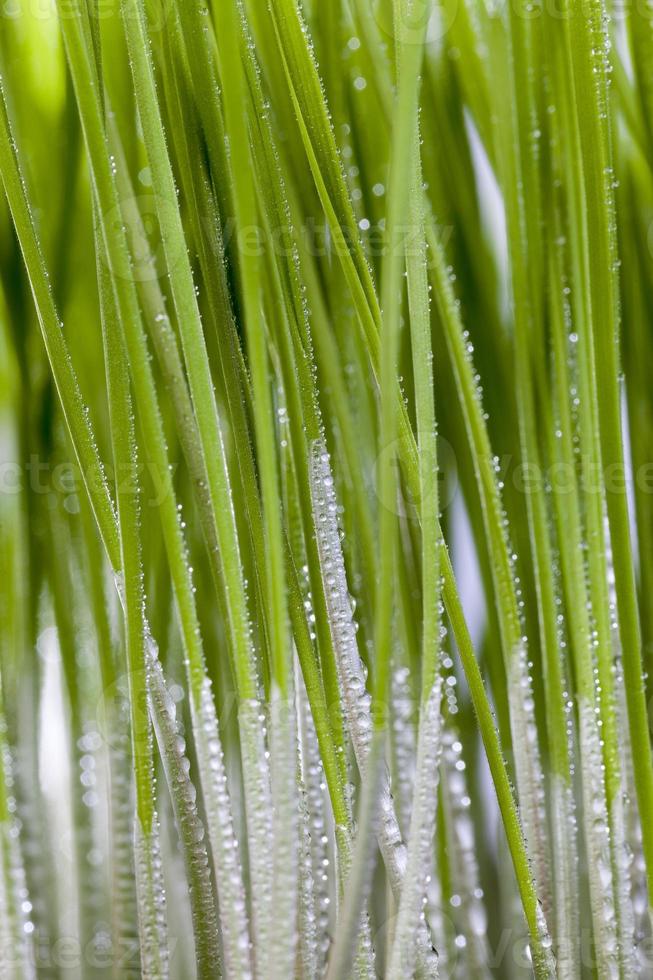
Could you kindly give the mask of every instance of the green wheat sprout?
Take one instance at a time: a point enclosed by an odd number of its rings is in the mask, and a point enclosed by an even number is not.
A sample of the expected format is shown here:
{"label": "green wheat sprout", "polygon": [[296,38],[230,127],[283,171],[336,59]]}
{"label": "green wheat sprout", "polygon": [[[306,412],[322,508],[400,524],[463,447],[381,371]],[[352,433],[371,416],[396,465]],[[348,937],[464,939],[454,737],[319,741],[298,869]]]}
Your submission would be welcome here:
{"label": "green wheat sprout", "polygon": [[8,0],[0,10],[0,805],[0,978],[325,980],[522,978],[629,980],[653,976],[653,784],[648,677],[653,658],[653,389],[649,380],[653,229],[653,22],[646,4],[457,0]]}

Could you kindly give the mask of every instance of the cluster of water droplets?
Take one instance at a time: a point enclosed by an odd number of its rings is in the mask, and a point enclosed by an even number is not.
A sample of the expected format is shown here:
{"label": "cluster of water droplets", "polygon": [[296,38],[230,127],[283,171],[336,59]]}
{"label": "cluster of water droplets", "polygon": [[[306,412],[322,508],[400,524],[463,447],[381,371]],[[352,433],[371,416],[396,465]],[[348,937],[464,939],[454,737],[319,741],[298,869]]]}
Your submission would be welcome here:
{"label": "cluster of water droplets", "polygon": [[167,980],[169,973],[169,962],[166,908],[166,901],[158,819],[154,812],[151,827],[146,831],[142,828],[139,817],[135,817],[134,844],[136,891],[141,951],[141,975],[144,980]]}
{"label": "cluster of water droplets", "polygon": [[623,970],[629,975],[635,975],[635,910],[632,896],[633,884],[633,851],[629,842],[627,813],[635,831],[639,828],[637,807],[629,806],[628,794],[636,795],[632,765],[632,748],[629,735],[628,717],[623,670],[618,615],[618,601],[610,527],[606,509],[604,516],[604,531],[606,546],[606,568],[608,587],[608,607],[612,653],[610,680],[612,684],[612,694],[607,709],[616,714],[617,722],[613,736],[617,741],[619,764],[616,781],[616,789],[611,800],[609,816],[610,820],[613,872],[615,876],[615,898],[617,911],[621,962]]}
{"label": "cluster of water droplets", "polygon": [[[311,816],[305,786],[300,775],[299,796],[299,858],[298,862],[299,874],[299,955],[302,975],[310,980],[314,980],[323,972],[325,951],[323,947],[323,941],[318,935],[318,917],[316,909],[316,898],[312,838],[310,822]],[[324,867],[318,869],[318,873],[326,871]],[[301,772],[301,756],[298,760]],[[328,941],[325,948],[328,950]]]}
{"label": "cluster of water droplets", "polygon": [[215,869],[219,903],[224,964],[227,975],[249,980],[252,976],[250,939],[243,874],[238,839],[235,832],[232,806],[214,699],[210,680],[205,678],[200,694],[199,716],[194,723],[195,742],[207,820],[208,832]]}
{"label": "cluster of water droplets", "polygon": [[[28,945],[34,944],[34,948],[55,931],[55,906],[51,900],[55,887],[53,862],[44,857],[43,843],[48,837],[49,815],[43,807],[40,781],[33,778],[38,771],[38,746],[35,741],[16,743],[10,747],[7,762],[11,764],[13,786],[5,792],[12,798],[10,814],[20,814],[17,825],[19,853],[25,872],[26,890],[23,896],[19,896],[27,930]],[[54,964],[39,964],[44,980],[48,980],[54,973]],[[37,648],[42,656],[47,655],[42,643],[52,628],[46,628],[37,639]],[[28,710],[36,711],[37,698],[31,699],[37,693],[31,690]]]}
{"label": "cluster of water droplets", "polygon": [[270,946],[271,968],[267,975],[282,980],[293,973],[297,938],[298,885],[297,873],[299,803],[296,774],[297,738],[294,700],[283,696],[277,685],[273,682],[270,698],[270,742],[274,848],[273,925]]}
{"label": "cluster of water droplets", "polygon": [[177,824],[182,843],[188,881],[196,944],[196,957],[204,966],[217,971],[221,962],[218,942],[218,926],[204,826],[198,812],[195,787],[190,777],[190,761],[186,753],[186,745],[176,713],[176,705],[167,687],[155,642],[148,636],[148,684],[152,718],[170,791]]}
{"label": "cluster of water droplets", "polygon": [[[366,686],[366,671],[358,650],[355,623],[348,589],[339,529],[337,503],[329,456],[323,443],[318,442],[314,445],[311,457],[311,485],[316,533],[330,626],[336,659],[340,690],[343,701],[345,722],[350,736],[361,777],[365,777],[372,738],[371,698]],[[387,773],[385,773],[382,812],[382,823],[391,851],[405,852],[389,791]],[[401,853],[392,863],[399,861],[398,869],[400,877],[405,867],[405,853]]]}
{"label": "cluster of water droplets", "polygon": [[273,839],[272,803],[267,743],[267,716],[264,705],[258,697],[239,701],[238,715],[249,854],[249,876],[251,885],[252,935],[256,973],[264,974],[269,957],[272,925],[274,865],[271,843]]}
{"label": "cluster of water droplets", "polygon": [[118,949],[138,947],[137,910],[133,841],[134,784],[131,759],[130,726],[129,707],[126,699],[111,705],[110,771],[111,785],[110,810],[111,816],[110,825],[112,917],[112,932],[114,947]]}
{"label": "cluster of water droplets", "polygon": [[[632,745],[629,735],[625,688],[620,653],[618,653],[615,662],[615,690],[617,697],[618,728],[624,744],[622,753],[625,794],[624,799],[624,823],[625,843],[621,857],[627,877],[629,889],[626,898],[631,903],[632,923],[634,934],[634,946],[639,947],[644,958],[647,954],[648,945],[653,929],[653,924],[650,917],[646,867],[643,846],[642,825],[638,807],[632,803],[636,798],[636,790],[632,754]],[[650,971],[651,962],[645,964]]]}
{"label": "cluster of water droplets", "polygon": [[332,827],[328,826],[328,810],[325,799],[326,783],[313,718],[302,689],[302,683],[298,677],[298,696],[301,724],[300,761],[301,780],[303,788],[301,810],[302,818],[302,872],[301,876],[302,904],[306,910],[303,916],[315,938],[315,948],[308,955],[314,954],[316,970],[320,976],[326,965],[330,943],[333,901],[338,895],[337,887],[332,890],[329,871],[332,861],[330,844]]}
{"label": "cluster of water droplets", "polygon": [[621,968],[626,975],[635,975],[635,913],[632,895],[631,869],[632,865],[632,850],[627,841],[625,808],[627,800],[621,790],[615,795],[610,808],[610,817],[613,871],[615,878],[615,896],[617,907]]}
{"label": "cluster of water droplets", "polygon": [[545,781],[539,745],[532,677],[532,664],[528,658],[528,648],[524,637],[512,652],[509,664],[508,689],[511,731],[521,818],[539,897],[543,907],[546,921],[550,922],[552,918],[552,898],[550,880],[550,861],[547,829]]}
{"label": "cluster of water droplets", "polygon": [[488,975],[487,918],[476,855],[476,844],[462,743],[454,726],[449,721],[442,735],[442,800],[447,819],[447,852],[449,856],[452,887],[450,906],[459,930],[454,942],[457,952],[457,962],[464,962],[471,975],[482,977]]}
{"label": "cluster of water droplets", "polygon": [[644,967],[651,968],[650,954],[648,953],[651,934],[653,930],[651,919],[646,872],[646,863],[644,854],[641,824],[637,818],[636,825],[631,829],[630,839],[632,847],[632,880],[633,884],[632,893],[633,911],[635,919],[635,941],[640,962],[640,969],[643,973]]}
{"label": "cluster of water droplets", "polygon": [[313,448],[311,456],[311,488],[316,534],[330,627],[335,651],[341,692],[345,710],[345,718],[359,767],[363,773],[372,738],[371,699],[366,687],[366,671],[359,654],[351,602],[348,590],[339,529],[337,503],[329,456],[323,443],[319,440]]}
{"label": "cluster of water droplets", "polygon": [[619,953],[611,849],[609,817],[606,805],[603,754],[593,705],[580,698],[578,708],[581,745],[584,753],[583,772],[586,777],[583,781],[584,822],[591,858],[588,867],[589,884],[593,902],[593,924],[599,967],[606,978],[619,977]]}
{"label": "cluster of water droplets", "polygon": [[[427,882],[434,837],[438,795],[440,757],[442,749],[442,678],[438,672],[435,683],[422,704],[419,723],[415,785],[407,863],[399,909],[394,948],[392,953],[390,975],[398,980],[413,974],[417,956],[416,936],[419,927],[428,935],[425,912]],[[434,948],[423,950],[420,975],[427,977],[438,977],[438,959]]]}
{"label": "cluster of water droplets", "polygon": [[416,736],[414,721],[414,701],[410,681],[409,667],[401,666],[393,671],[391,685],[392,711],[393,771],[392,784],[402,829],[405,833],[410,826],[415,768]]}
{"label": "cluster of water droplets", "polygon": [[[362,781],[366,778],[372,741],[371,699],[366,687],[366,674],[358,649],[355,625],[347,581],[339,527],[337,502],[329,455],[323,442],[319,440],[312,445],[309,470],[312,502],[320,563],[324,584],[327,609],[336,662],[345,719]],[[392,891],[397,899],[400,895],[407,862],[407,852],[398,821],[390,789],[388,771],[383,761],[379,792],[379,844]],[[431,944],[426,927],[422,921],[419,931],[418,943],[421,959],[431,950]]]}
{"label": "cluster of water droplets", "polygon": [[21,822],[17,815],[17,802],[13,794],[14,786],[13,759],[6,741],[7,732],[5,720],[0,718],[0,734],[2,770],[1,774],[4,784],[7,818],[0,823],[0,975],[10,975],[13,969],[27,980],[36,977],[32,947],[32,938],[35,928],[31,915],[32,907],[28,891],[20,844]]}
{"label": "cluster of water droplets", "polygon": [[552,834],[553,877],[555,884],[555,950],[560,976],[576,976],[580,969],[580,951],[578,941],[579,907],[578,886],[578,832],[572,774],[569,779],[555,772],[551,774],[549,785]]}
{"label": "cluster of water droplets", "polygon": [[78,738],[76,746],[77,754],[76,759],[79,769],[79,778],[75,794],[75,804],[77,811],[75,835],[79,888],[80,928],[81,939],[85,947],[91,945],[95,956],[103,957],[112,947],[111,927],[104,919],[104,902],[102,866],[105,858],[99,837],[99,829],[96,814],[103,791],[103,781],[97,771],[103,760],[100,753],[102,738],[94,723],[88,721],[84,726],[84,733]]}

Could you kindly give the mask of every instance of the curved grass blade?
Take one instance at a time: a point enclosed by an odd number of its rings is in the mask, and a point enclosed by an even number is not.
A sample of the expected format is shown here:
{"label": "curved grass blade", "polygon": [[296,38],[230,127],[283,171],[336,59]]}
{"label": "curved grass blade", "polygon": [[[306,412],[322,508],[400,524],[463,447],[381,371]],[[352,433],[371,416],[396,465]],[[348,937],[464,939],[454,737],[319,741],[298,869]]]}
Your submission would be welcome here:
{"label": "curved grass blade", "polygon": [[[621,423],[618,338],[619,316],[617,244],[614,214],[614,178],[610,128],[607,120],[609,53],[605,5],[599,0],[589,0],[568,23],[577,100],[577,124],[583,163],[582,173],[586,223],[579,230],[589,279],[590,323],[594,360],[591,376],[597,393],[601,463],[606,472],[624,472],[624,455]],[[636,791],[642,819],[650,901],[653,889],[653,763],[642,670],[642,648],[626,488],[604,479],[604,486],[615,575],[618,619],[631,741],[638,749],[633,756]],[[602,688],[608,678],[602,677]]]}
{"label": "curved grass blade", "polygon": [[[239,255],[243,306],[252,389],[254,423],[264,525],[269,637],[272,673],[270,724],[271,778],[275,848],[273,892],[271,896],[269,950],[258,939],[259,969],[263,974],[283,980],[292,970],[295,956],[297,901],[297,882],[292,870],[296,862],[298,804],[294,766],[295,736],[292,718],[292,649],[290,644],[285,594],[285,567],[278,464],[276,457],[272,402],[266,344],[266,325],[262,310],[260,259],[241,248]],[[228,2],[223,10],[223,24],[227,43],[221,49],[223,71],[230,80],[224,94],[225,127],[229,142],[232,188],[237,221],[245,227],[256,226],[258,216],[255,201],[246,110],[245,75],[239,43],[234,43],[239,34],[235,3]],[[260,960],[264,952],[268,959]]]}
{"label": "curved grass blade", "polygon": [[[417,737],[415,784],[406,867],[388,976],[397,979],[413,974],[416,960],[416,936],[422,918],[430,856],[432,851],[437,807],[441,722],[441,677],[438,667],[442,605],[441,595],[437,443],[432,360],[430,309],[417,109],[417,100],[414,107],[408,211],[411,226],[410,245],[405,248],[417,425],[417,441],[420,464],[420,494],[419,507],[421,522],[422,621],[421,698]],[[399,7],[399,44],[406,43],[402,36],[402,18],[410,18],[411,10]]]}
{"label": "curved grass blade", "polygon": [[116,585],[124,610],[132,750],[135,779],[135,806],[134,835],[136,888],[142,970],[145,977],[168,977],[168,957],[164,893],[159,851],[158,825],[155,812],[155,790],[152,740],[150,722],[145,708],[147,696],[147,669],[139,514],[138,502],[131,491],[136,476],[137,456],[126,355],[112,315],[115,311],[112,294],[98,248],[97,260],[100,286],[102,332],[115,472],[129,474],[131,480],[126,484],[119,480],[117,496],[121,559],[120,572],[115,574]]}

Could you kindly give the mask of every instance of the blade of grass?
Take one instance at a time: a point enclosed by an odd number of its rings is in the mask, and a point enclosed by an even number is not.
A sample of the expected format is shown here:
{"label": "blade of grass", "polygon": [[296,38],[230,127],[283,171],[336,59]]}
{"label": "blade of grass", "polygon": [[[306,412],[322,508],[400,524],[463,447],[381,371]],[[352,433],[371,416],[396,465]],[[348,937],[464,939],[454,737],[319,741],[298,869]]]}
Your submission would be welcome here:
{"label": "blade of grass", "polygon": [[[411,148],[408,163],[408,212],[411,234],[404,248],[407,280],[415,390],[417,437],[420,471],[420,495],[419,506],[421,523],[422,621],[421,691],[414,797],[403,890],[400,901],[389,975],[397,979],[413,974],[416,952],[415,939],[420,918],[433,842],[437,804],[441,717],[441,679],[438,668],[442,600],[441,595],[438,473],[436,419],[435,413],[427,259],[419,142],[418,99],[415,91],[414,104],[397,108],[397,112],[412,112],[408,133],[398,130],[397,139],[407,138]],[[424,43],[410,29],[415,11],[398,3],[396,9],[398,45]],[[424,24],[428,23],[429,7],[419,13]],[[404,63],[399,71],[412,70]],[[396,190],[391,178],[389,192]]]}
{"label": "blade of grass", "polygon": [[[167,977],[168,959],[165,900],[160,871],[157,866],[160,843],[155,805],[153,750],[150,722],[145,706],[147,699],[147,665],[138,499],[132,489],[136,484],[137,452],[126,354],[111,314],[115,308],[107,277],[103,275],[101,315],[114,465],[114,471],[121,476],[117,482],[117,497],[121,560],[116,582],[124,609],[133,759],[135,779],[136,815],[135,824],[136,886],[142,969],[144,977]],[[130,477],[125,483],[123,473]]]}
{"label": "blade of grass", "polygon": [[[595,355],[595,388],[602,393],[598,400],[601,456],[605,474],[624,473],[623,437],[621,428],[618,332],[619,324],[618,263],[614,206],[614,175],[609,124],[607,119],[609,42],[604,4],[592,1],[583,4],[579,15],[570,20],[577,103],[577,117],[583,160],[582,170],[586,211],[585,253],[590,282],[592,311],[591,325]],[[636,789],[642,822],[650,897],[653,892],[653,766],[642,671],[641,638],[635,582],[625,481],[604,480],[616,587],[618,620],[631,741],[638,748],[633,758]]]}
{"label": "blade of grass", "polygon": [[9,126],[4,88],[2,88],[2,105],[0,109],[0,166],[2,178],[30,281],[46,351],[54,370],[55,381],[68,427],[77,434],[73,441],[82,477],[113,568],[119,568],[119,548],[115,514],[104,473],[76,379],[49,285],[49,278],[35,228],[17,158],[17,151]]}
{"label": "blade of grass", "polygon": [[[527,69],[535,54],[535,28],[520,9],[511,6],[509,17],[509,123],[503,145],[510,148],[504,154],[504,185],[507,204],[515,330],[517,401],[523,462],[538,474],[543,470],[538,446],[535,398],[530,367],[542,353],[542,304],[540,174],[538,114],[532,75]],[[526,494],[538,605],[540,639],[546,674],[546,724],[553,781],[562,781],[560,796],[566,812],[559,814],[562,838],[556,839],[555,848],[564,863],[552,885],[542,880],[544,911],[550,926],[554,925],[554,887],[556,915],[556,941],[563,954],[558,957],[560,975],[568,975],[578,961],[577,938],[572,932],[577,896],[570,888],[574,883],[573,854],[566,846],[574,812],[569,808],[572,765],[569,755],[557,621],[556,601],[551,542],[549,537],[547,506],[543,486],[538,476]]]}

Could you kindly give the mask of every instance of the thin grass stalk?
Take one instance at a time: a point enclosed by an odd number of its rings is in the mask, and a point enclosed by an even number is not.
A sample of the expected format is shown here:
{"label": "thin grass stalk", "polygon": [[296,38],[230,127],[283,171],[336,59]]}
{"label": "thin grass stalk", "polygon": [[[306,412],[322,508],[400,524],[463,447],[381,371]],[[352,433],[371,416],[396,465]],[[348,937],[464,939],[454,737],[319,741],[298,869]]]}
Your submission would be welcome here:
{"label": "thin grass stalk", "polygon": [[165,911],[165,898],[160,871],[158,823],[154,805],[155,797],[152,734],[146,708],[148,667],[146,653],[139,516],[138,501],[130,490],[135,484],[137,455],[126,354],[111,314],[115,309],[106,274],[100,266],[102,329],[115,473],[128,475],[132,478],[127,485],[120,479],[117,484],[117,498],[121,551],[120,573],[116,573],[116,583],[124,608],[133,759],[135,778],[136,811],[134,825],[135,870],[142,971],[145,978],[168,977],[168,956]]}
{"label": "thin grass stalk", "polygon": [[[296,860],[298,804],[293,760],[295,756],[295,734],[292,718],[292,648],[290,644],[285,596],[284,544],[280,503],[280,488],[266,342],[266,326],[261,304],[261,262],[242,248],[239,256],[244,315],[252,383],[255,434],[264,523],[269,615],[272,680],[270,726],[273,823],[275,842],[274,878],[271,896],[269,950],[260,934],[258,951],[268,957],[259,961],[260,973],[283,980],[293,968],[297,907],[297,883],[291,872]],[[229,3],[225,9],[224,28],[227,44],[222,48],[223,70],[231,81],[224,94],[225,125],[230,141],[230,172],[237,220],[245,227],[256,226],[258,217],[251,172],[252,161],[249,149],[244,72],[239,45],[233,43],[239,35],[236,5]]]}
{"label": "thin grass stalk", "polygon": [[452,585],[453,572],[444,579],[443,595],[470,691],[470,695],[478,721],[511,855],[515,869],[518,887],[532,942],[533,967],[537,978],[555,978],[557,974],[551,939],[538,899],[530,867],[527,849],[497,730],[495,726],[492,711],[484,686],[458,595]]}
{"label": "thin grass stalk", "polygon": [[[325,871],[331,854],[337,855],[335,836],[339,832],[334,819],[333,824],[324,808],[324,771],[315,727],[302,680],[297,671],[296,682],[296,696],[298,708],[300,773],[302,782],[306,840],[307,884],[311,885],[315,935],[315,944],[305,954],[314,962],[316,974],[322,975],[325,970],[331,941],[330,936],[332,920],[335,913],[333,906],[329,879]],[[302,933],[300,943],[305,939]]]}
{"label": "thin grass stalk", "polygon": [[[535,55],[534,26],[519,9],[511,8],[509,15],[509,54],[510,122],[506,142],[511,148],[506,152],[504,185],[507,202],[515,328],[517,401],[519,414],[520,440],[524,465],[532,467],[538,475],[543,471],[538,445],[535,400],[530,366],[542,353],[541,340],[542,326],[539,308],[542,292],[540,217],[539,198],[540,186],[537,106],[533,86],[533,75],[526,68]],[[549,927],[555,930],[559,972],[562,977],[573,975],[578,963],[578,936],[573,934],[574,914],[578,899],[574,889],[574,856],[568,845],[570,827],[574,820],[571,792],[571,766],[563,692],[563,678],[558,636],[553,560],[544,488],[538,476],[534,485],[527,488],[526,500],[535,574],[541,649],[543,653],[545,673],[546,727],[551,759],[551,787],[556,793],[553,828],[561,828],[554,845],[559,856],[558,873],[551,884],[541,880],[541,896]],[[527,77],[526,86],[517,81]]]}
{"label": "thin grass stalk", "polygon": [[[316,629],[325,692],[330,705],[331,725],[334,740],[340,745],[344,739],[334,655],[327,620],[323,583],[319,571],[307,465],[310,443],[322,436],[323,426],[312,370],[311,337],[307,304],[302,288],[301,270],[297,254],[296,227],[292,222],[281,162],[274,138],[269,109],[264,97],[258,67],[252,54],[251,37],[243,17],[241,24],[243,49],[246,53],[246,67],[251,100],[252,155],[256,174],[256,189],[264,235],[273,241],[279,229],[288,237],[289,259],[283,262],[275,248],[268,264],[268,297],[265,310],[272,334],[271,341],[277,354],[278,371],[288,405],[287,415],[294,467],[297,475],[298,500],[313,603],[316,609]],[[342,781],[347,779],[341,752],[337,757]]]}
{"label": "thin grass stalk", "polygon": [[532,693],[527,640],[519,610],[514,560],[506,534],[503,508],[497,474],[472,363],[473,346],[462,326],[457,304],[445,265],[443,252],[431,226],[427,226],[427,241],[436,260],[433,264],[435,294],[442,320],[473,456],[475,473],[489,549],[502,643],[510,708],[510,720],[517,786],[524,831],[533,862],[535,879],[546,891],[548,876],[547,849],[547,830],[542,806],[543,772]]}
{"label": "thin grass stalk", "polygon": [[187,879],[195,939],[195,957],[198,978],[212,978],[222,976],[223,970],[218,922],[204,825],[198,813],[195,788],[189,775],[190,761],[186,754],[186,744],[180,732],[176,717],[176,707],[166,685],[156,646],[152,638],[147,636],[147,662],[150,711],[166,774],[166,780],[170,789],[175,817],[181,841]]}
{"label": "thin grass stalk", "polygon": [[132,824],[133,771],[131,761],[129,722],[129,713],[126,705],[117,705],[111,700],[106,706],[105,724],[110,728],[110,804],[109,808],[111,829],[110,848],[112,870],[110,888],[112,941],[116,949],[138,950],[138,956],[130,958],[130,965],[121,964],[119,956],[114,959],[112,976],[118,980],[122,972],[129,976],[139,976],[141,967],[136,888]]}
{"label": "thin grass stalk", "polygon": [[[593,1],[584,4],[569,26],[573,39],[573,61],[578,101],[577,115],[580,143],[583,154],[583,187],[586,205],[586,230],[583,240],[590,283],[592,311],[591,326],[596,359],[594,367],[597,389],[602,393],[598,402],[601,457],[605,473],[624,472],[624,460],[620,400],[618,331],[619,326],[618,265],[614,194],[614,176],[608,108],[608,55],[607,12],[603,3]],[[653,893],[653,832],[650,816],[653,811],[653,765],[643,678],[641,641],[626,489],[604,480],[616,585],[617,608],[630,731],[632,744],[642,748],[633,755],[635,782],[642,822],[650,901]]]}
{"label": "thin grass stalk", "polygon": [[[418,98],[422,43],[403,45],[395,112],[396,136],[391,159],[390,184],[383,276],[383,315],[381,331],[381,351],[380,385],[381,407],[380,440],[383,451],[379,469],[379,497],[382,503],[379,518],[379,544],[380,564],[374,628],[375,652],[375,672],[373,677],[372,726],[368,734],[363,733],[363,747],[367,757],[362,773],[367,782],[357,844],[352,867],[352,889],[344,904],[349,922],[358,920],[356,901],[363,902],[372,870],[369,837],[377,818],[377,808],[380,802],[383,837],[387,830],[390,811],[383,786],[382,744],[390,686],[391,651],[393,632],[394,568],[398,530],[394,504],[398,497],[398,484],[390,449],[394,446],[398,430],[398,420],[395,394],[400,316],[401,275],[404,264],[403,238],[398,233],[407,198],[407,189],[403,182],[404,173],[410,169],[411,136]],[[399,37],[408,7],[394,10],[398,20],[396,30]],[[342,947],[337,944],[330,966],[332,973],[339,967]],[[432,956],[425,965],[429,975],[437,976],[437,967]],[[346,584],[344,569],[340,576],[341,587]],[[348,684],[344,676],[342,684],[346,696]],[[334,596],[338,594],[337,578],[333,586]],[[400,844],[400,830],[396,824],[396,833]],[[363,678],[363,691],[358,694],[365,699]],[[376,801],[380,789],[381,799]]]}
{"label": "thin grass stalk", "polygon": [[[425,227],[416,99],[413,110],[408,214],[415,233],[405,251],[417,420],[417,439],[420,462],[420,508],[422,543],[421,563],[422,579],[422,670],[415,785],[406,867],[388,976],[397,979],[412,974],[415,966],[418,923],[423,915],[422,906],[433,843],[437,805],[441,718],[441,678],[438,667],[442,605],[441,595],[437,442],[434,395]],[[399,43],[415,43],[415,37],[405,38],[412,11],[397,5]]]}
{"label": "thin grass stalk", "polygon": [[[594,711],[598,707],[592,651],[592,629],[589,616],[590,600],[585,584],[585,571],[582,558],[582,529],[578,500],[573,493],[556,495],[560,538],[563,575],[568,601],[570,638],[575,661],[579,719],[580,758],[584,799],[583,817],[588,853],[593,866],[590,876],[596,942],[601,947],[611,946],[615,938],[606,915],[606,902],[613,907],[612,882],[601,881],[596,878],[597,870],[605,864],[609,844],[606,836],[608,815],[604,779],[601,769],[596,770],[597,741],[601,738]],[[552,321],[557,393],[556,406],[560,436],[556,447],[557,457],[568,467],[573,467],[573,428],[568,401],[570,384],[567,372],[568,347],[564,331],[565,315],[559,295],[559,279],[560,267],[556,264],[552,285]],[[603,813],[606,826],[596,817]]]}
{"label": "thin grass stalk", "polygon": [[79,601],[75,599],[74,570],[71,559],[72,551],[71,531],[64,509],[56,505],[48,510],[48,538],[53,554],[60,556],[55,568],[51,567],[48,575],[59,650],[63,667],[64,687],[70,715],[69,735],[70,783],[70,804],[75,829],[73,839],[78,936],[83,948],[92,948],[95,939],[97,921],[102,911],[96,907],[100,883],[95,870],[87,859],[93,845],[93,810],[87,806],[84,799],[86,791],[81,778],[80,765],[83,752],[84,724],[87,720],[83,707],[86,693],[85,672],[78,659],[77,634],[79,627]]}
{"label": "thin grass stalk", "polygon": [[[388,975],[398,979],[413,974],[418,956],[417,933],[425,919],[423,907],[429,870],[429,857],[433,847],[438,781],[438,765],[441,748],[441,679],[436,677],[426,701],[422,701],[418,731],[415,789],[403,889],[400,902]],[[438,977],[437,960],[433,955],[429,975]]]}
{"label": "thin grass stalk", "polygon": [[[583,700],[590,704],[598,697],[602,730],[600,734],[605,768],[605,806],[610,827],[610,841],[601,843],[593,830],[588,837],[600,848],[610,847],[612,882],[607,889],[607,870],[602,883],[595,878],[593,886],[595,930],[605,934],[607,917],[602,907],[602,890],[610,891],[605,900],[614,904],[621,958],[627,970],[632,970],[632,920],[629,924],[627,870],[624,860],[623,796],[619,734],[615,721],[613,629],[608,584],[605,483],[600,433],[599,402],[595,364],[596,352],[592,326],[593,288],[591,283],[586,234],[588,207],[583,186],[584,153],[578,120],[570,109],[569,95],[577,91],[578,82],[575,77],[572,21],[568,10],[561,24],[563,56],[560,66],[561,106],[565,147],[568,154],[567,175],[571,209],[570,225],[579,232],[572,235],[573,304],[578,341],[578,389],[580,397],[579,427],[582,453],[586,532],[589,544],[588,559],[592,623],[586,627],[595,631],[586,658]],[[591,711],[582,705],[583,730],[587,735],[585,793],[593,796],[603,780],[591,768],[595,764],[597,731],[592,723]],[[594,691],[593,660],[596,655],[599,687]],[[606,861],[603,854],[594,864],[598,868]],[[612,940],[608,930],[605,945],[610,948]],[[599,805],[588,797],[588,807]],[[569,610],[572,619],[580,613]],[[595,474],[601,474],[597,485]]]}
{"label": "thin grass stalk", "polygon": [[[133,780],[130,747],[130,724],[128,707],[118,694],[118,666],[121,659],[119,645],[112,637],[105,578],[106,562],[98,532],[88,500],[81,500],[81,509],[84,568],[88,575],[89,593],[103,696],[102,707],[98,723],[106,738],[108,751],[109,788],[108,792],[109,850],[111,857],[111,871],[109,887],[111,914],[111,937],[114,949],[138,949],[137,910],[134,880],[134,857],[131,832]],[[122,968],[127,976],[134,976],[140,968],[140,954],[129,964],[121,964],[119,956],[113,958],[112,975],[117,979]]]}

